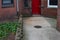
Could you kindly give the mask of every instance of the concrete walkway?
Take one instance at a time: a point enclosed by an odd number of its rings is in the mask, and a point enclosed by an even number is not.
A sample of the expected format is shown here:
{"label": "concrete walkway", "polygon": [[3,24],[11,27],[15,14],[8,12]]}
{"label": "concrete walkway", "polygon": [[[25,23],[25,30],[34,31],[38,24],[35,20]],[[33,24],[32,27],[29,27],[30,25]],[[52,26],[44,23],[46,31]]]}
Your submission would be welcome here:
{"label": "concrete walkway", "polygon": [[[23,25],[24,35],[24,40],[60,40],[60,33],[55,29],[56,25],[56,19],[49,18],[41,17],[27,17],[29,18],[24,18],[23,23],[24,21]],[[41,28],[34,28],[35,25],[39,25],[43,27]]]}

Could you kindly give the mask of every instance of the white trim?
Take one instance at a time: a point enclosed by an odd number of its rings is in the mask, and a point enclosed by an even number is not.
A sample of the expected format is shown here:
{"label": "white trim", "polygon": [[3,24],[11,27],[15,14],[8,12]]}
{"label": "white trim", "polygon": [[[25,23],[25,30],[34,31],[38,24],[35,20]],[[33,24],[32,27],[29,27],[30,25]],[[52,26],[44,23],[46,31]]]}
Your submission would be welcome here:
{"label": "white trim", "polygon": [[49,5],[49,0],[48,1],[47,5],[49,6],[46,7],[51,8],[58,8],[58,6],[56,5]]}

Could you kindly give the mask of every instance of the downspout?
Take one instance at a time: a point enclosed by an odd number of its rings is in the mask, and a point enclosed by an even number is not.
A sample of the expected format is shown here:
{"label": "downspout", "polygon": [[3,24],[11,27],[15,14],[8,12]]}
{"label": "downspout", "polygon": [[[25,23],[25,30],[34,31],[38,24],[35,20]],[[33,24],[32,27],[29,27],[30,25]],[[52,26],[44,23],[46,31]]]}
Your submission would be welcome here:
{"label": "downspout", "polygon": [[17,12],[19,12],[19,3],[18,5],[19,1],[20,0],[17,0]]}
{"label": "downspout", "polygon": [[19,0],[16,0],[16,4],[17,12],[18,20],[20,15],[19,12]]}

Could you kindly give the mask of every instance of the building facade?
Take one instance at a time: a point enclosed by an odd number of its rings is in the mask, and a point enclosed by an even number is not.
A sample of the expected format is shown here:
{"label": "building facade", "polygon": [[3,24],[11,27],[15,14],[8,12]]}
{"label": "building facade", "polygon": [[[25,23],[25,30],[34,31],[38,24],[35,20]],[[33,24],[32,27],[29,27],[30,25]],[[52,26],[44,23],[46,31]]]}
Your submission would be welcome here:
{"label": "building facade", "polygon": [[[56,17],[57,15],[57,8],[58,4],[57,6],[57,1],[53,0],[54,1],[50,0],[0,0],[0,18],[4,17],[8,17],[12,16],[10,17],[14,16],[13,17],[17,15],[17,12],[19,12],[19,14],[23,14],[26,15],[24,14],[28,15],[27,14],[31,16],[35,14],[38,15],[36,14],[41,15],[51,17]],[[55,4],[54,5],[54,3],[55,3]]]}
{"label": "building facade", "polygon": [[[21,0],[23,4],[23,10],[22,11],[24,10],[24,12],[23,12],[25,14],[33,15],[36,14],[36,15],[39,14],[39,15],[48,16],[48,17],[57,17],[57,8],[58,8],[57,1],[56,0]],[[25,3],[24,2],[25,2]],[[26,2],[27,2],[27,3]],[[26,4],[25,3],[26,3]],[[19,7],[20,8],[20,7]]]}
{"label": "building facade", "polygon": [[17,17],[17,15],[21,15],[22,14],[26,16],[29,15],[27,16],[40,15],[54,18],[57,17],[57,21],[58,29],[60,28],[60,20],[59,22],[60,18],[60,2],[59,4],[60,0],[0,0],[0,19],[13,18]]}

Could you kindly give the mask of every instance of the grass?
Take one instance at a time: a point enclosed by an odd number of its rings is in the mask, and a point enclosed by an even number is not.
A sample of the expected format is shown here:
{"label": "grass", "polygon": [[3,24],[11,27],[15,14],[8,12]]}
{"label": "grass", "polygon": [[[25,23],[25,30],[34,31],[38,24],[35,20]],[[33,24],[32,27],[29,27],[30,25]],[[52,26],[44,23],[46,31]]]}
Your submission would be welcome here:
{"label": "grass", "polygon": [[10,22],[0,23],[0,39],[5,37],[10,33],[16,33],[17,27],[21,26],[20,25],[20,22],[19,24],[16,20],[16,22]]}

